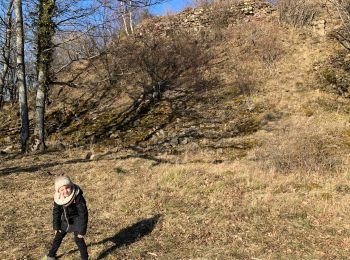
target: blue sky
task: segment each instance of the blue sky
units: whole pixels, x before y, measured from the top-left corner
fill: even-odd
[[[170,11],[171,12],[178,12],[182,10],[186,7],[190,5],[192,1],[190,0],[167,0],[165,3],[154,6],[153,5],[150,9],[151,13],[158,15],[163,15]]]

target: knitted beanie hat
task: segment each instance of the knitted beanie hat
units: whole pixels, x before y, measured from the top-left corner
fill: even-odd
[[[54,202],[55,200],[56,204],[61,205],[66,207],[70,205],[74,199],[80,192],[80,188],[71,181],[69,177],[65,176],[60,176],[55,179],[55,185]],[[63,186],[65,186],[66,185],[70,185],[71,187],[71,192],[69,196],[67,197],[62,197],[58,190]]]
[[[67,185],[72,186],[74,185],[72,181],[71,181],[69,177],[65,176],[60,176],[55,179],[55,190],[57,193],[59,189],[63,186]]]

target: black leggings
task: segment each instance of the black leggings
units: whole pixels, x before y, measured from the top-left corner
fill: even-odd
[[[48,255],[50,257],[55,257],[58,250],[64,237],[65,237],[67,233],[62,231],[57,231],[57,232],[53,241],[53,243]],[[80,252],[81,258],[83,260],[88,260],[88,255],[86,243],[85,244],[84,238],[79,238],[77,233],[75,231],[74,236],[74,240],[77,245]]]

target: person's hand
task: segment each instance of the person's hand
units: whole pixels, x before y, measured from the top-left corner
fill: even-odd
[[[55,230],[55,234],[56,236],[57,232],[60,232],[61,234],[61,230]]]
[[[79,238],[83,238],[83,235],[78,234],[77,237]]]

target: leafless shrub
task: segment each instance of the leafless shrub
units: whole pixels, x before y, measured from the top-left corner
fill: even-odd
[[[331,2],[335,8],[338,15],[341,21],[341,26],[333,31],[330,35],[330,37],[338,41],[346,50],[350,51],[350,1],[348,0],[331,0]]]
[[[185,74],[191,75],[194,79],[197,74],[197,69],[206,61],[205,56],[197,39],[189,33],[179,30],[167,32],[167,35],[154,37],[150,35],[143,36],[135,41],[132,45],[128,46],[133,49],[133,56],[130,60],[130,66],[138,69],[145,76],[142,80],[142,84],[146,92],[148,88],[160,95],[168,87],[176,85],[176,81]]]
[[[261,23],[258,27],[254,25],[240,25],[233,28],[237,39],[234,43],[241,47],[241,51],[240,56],[248,55],[247,57],[243,57],[244,60],[252,60],[253,58],[257,58],[264,63],[265,66],[271,66],[279,59],[280,59],[284,52],[282,43],[280,39],[281,30],[277,27],[269,24],[265,24]]]
[[[260,27],[256,29],[255,34],[253,40],[252,38],[254,48],[255,48],[254,52],[256,52],[262,61],[269,69],[273,67],[276,61],[280,59],[284,52],[283,47],[280,40],[280,30],[274,26],[269,25],[265,25]]]
[[[234,85],[237,87],[240,94],[249,95],[255,93],[257,90],[258,81],[262,79],[265,72],[269,72],[274,66],[274,65],[282,56],[284,52],[283,47],[279,38],[279,29],[263,23],[258,27],[251,25],[239,25],[232,28],[235,35],[235,39],[232,44],[240,47],[233,51],[234,53],[234,64],[235,64],[233,73],[235,77]]]
[[[264,38],[261,42],[260,40],[261,46],[261,53],[260,55],[263,62],[270,68],[274,66],[275,62],[279,60],[283,54],[285,52],[284,51],[281,45],[278,41],[277,36],[277,34],[273,33],[270,34],[266,34],[265,33]]]
[[[242,62],[238,64],[237,65],[235,69],[235,74],[234,87],[237,91],[239,95],[246,95],[248,96],[254,94],[257,90],[257,78],[254,73],[250,73],[256,69],[250,63],[246,62]]]
[[[281,22],[288,23],[296,27],[300,27],[308,25],[313,21],[318,12],[317,5],[308,0],[279,0],[277,5],[279,14],[279,21]]]
[[[256,154],[256,158],[266,161],[264,165],[280,173],[296,172],[319,173],[328,172],[336,170],[341,164],[341,158],[338,151],[339,145],[335,137],[331,134],[312,131],[312,126],[311,129],[303,128],[291,130],[287,130],[283,135],[277,136],[266,146],[260,148]]]

